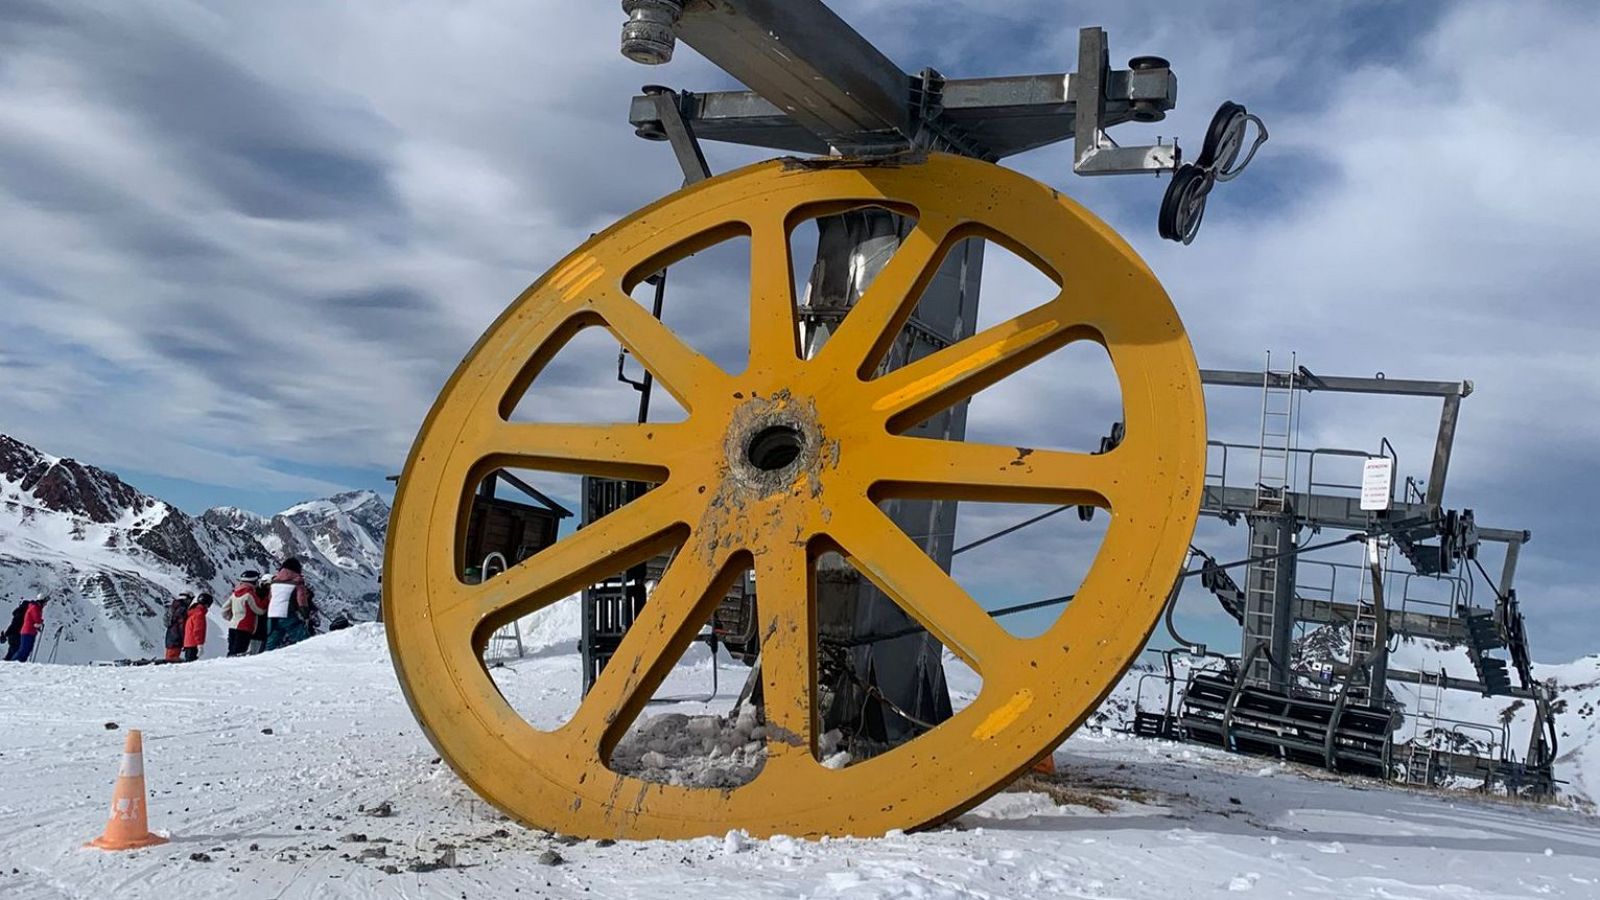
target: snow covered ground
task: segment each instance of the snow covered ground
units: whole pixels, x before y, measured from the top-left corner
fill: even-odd
[[[1475,898],[1600,896],[1600,820],[1570,810],[1332,780],[1318,773],[1184,747],[1083,732],[1057,752],[1061,774],[1035,791],[1001,794],[946,828],[926,833],[816,842],[723,835],[681,842],[577,842],[523,829],[474,797],[435,756],[400,698],[380,627],[369,624],[261,657],[135,668],[0,664],[0,898],[327,897],[701,897],[926,898],[1127,897]],[[80,847],[100,831],[126,727],[143,727],[154,828],[172,834],[170,845],[111,855]],[[517,708],[542,719],[576,703],[578,657],[558,642],[496,675]],[[662,693],[698,697],[709,689],[711,668],[703,652],[673,674]],[[738,690],[745,668],[724,660],[720,683],[725,697]],[[699,713],[708,705],[683,701],[651,710]]]

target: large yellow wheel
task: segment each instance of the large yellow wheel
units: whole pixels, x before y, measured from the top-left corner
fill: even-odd
[[[585,243],[518,298],[471,351],[447,384],[422,427],[401,479],[390,531],[383,604],[394,663],[410,705],[443,758],[482,796],[525,824],[588,837],[682,837],[742,828],[755,835],[867,835],[937,823],[979,802],[1055,746],[1097,706],[1138,652],[1157,619],[1197,519],[1204,462],[1203,403],[1197,367],[1177,314],[1151,271],[1106,224],[1048,187],[991,164],[937,154],[905,167],[763,163],[693,186],[637,212]],[[880,756],[834,771],[816,762],[814,562],[824,552],[839,552],[983,677],[974,702],[934,730]],[[649,783],[608,770],[608,755],[739,572],[753,566],[760,600],[762,672],[769,735],[767,761],[752,782],[729,791]],[[894,497],[1076,504],[1110,509],[1110,524],[1093,567],[1057,623],[1037,638],[1010,636],[874,503]],[[551,732],[533,728],[502,699],[479,657],[492,630],[641,560],[675,548],[676,556],[621,646],[570,722]],[[1076,339],[1102,343],[1120,380],[1127,438],[1103,456],[905,437],[898,433]],[[658,482],[644,497],[480,586],[462,582],[459,545],[472,489],[490,469],[510,465]],[[1001,243],[1050,274],[1063,287],[1057,299],[878,378],[875,372],[945,250],[974,234]],[[823,348],[808,361],[798,354],[788,234],[803,218],[871,204],[915,216],[915,229]],[[577,328],[606,325],[689,412],[675,424],[577,425],[511,423],[507,414],[542,366]],[[742,374],[725,373],[680,340],[627,294],[639,280],[689,253],[741,233],[752,239],[750,364]]]

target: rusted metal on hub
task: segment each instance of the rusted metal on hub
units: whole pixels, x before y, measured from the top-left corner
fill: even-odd
[[[399,485],[386,560],[384,605],[394,663],[410,704],[443,758],[482,796],[522,822],[583,837],[676,838],[741,828],[755,835],[867,835],[938,823],[982,800],[1052,749],[1092,711],[1132,661],[1157,619],[1194,528],[1202,486],[1205,430],[1199,373],[1179,318],[1151,271],[1109,227],[1049,187],[991,164],[934,153],[919,165],[805,167],[767,162],[697,184],[641,210],[594,237],[529,288],[486,333],[447,384],[425,422]],[[815,562],[836,551],[983,677],[982,691],[970,705],[925,735],[845,769],[825,769],[816,758]],[[728,790],[647,783],[608,769],[608,756],[739,572],[753,566],[760,597],[763,693],[769,734],[767,761],[752,783]],[[1110,510],[1111,521],[1095,564],[1057,623],[1034,639],[1012,637],[877,507],[895,497],[1091,505]],[[494,628],[657,553],[677,553],[635,623],[570,722],[550,732],[533,728],[500,697],[479,656]],[[900,432],[1078,339],[1106,347],[1122,388],[1126,438],[1108,454],[1092,454],[905,437]],[[477,478],[503,465],[658,482],[646,495],[482,585],[460,579],[459,528]],[[872,376],[947,250],[974,235],[997,242],[1039,266],[1063,288],[1054,300],[882,376]],[[583,325],[605,325],[689,412],[680,424],[605,425],[511,423],[506,417],[542,365]],[[804,218],[866,205],[910,211],[917,223],[858,303],[813,358],[800,358],[788,232]],[[749,368],[730,375],[696,352],[627,294],[637,282],[683,256],[735,235],[749,235],[752,255]]]

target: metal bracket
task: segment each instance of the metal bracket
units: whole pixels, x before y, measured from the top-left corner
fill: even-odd
[[[911,116],[916,128],[912,143],[914,148],[949,152],[993,162],[999,160],[999,155],[944,116],[944,97],[945,79],[937,70],[928,67],[912,78],[910,97]]]
[[[668,141],[683,172],[685,187],[710,178],[711,171],[692,129],[682,113],[683,106],[692,100],[692,95],[679,93],[661,85],[646,85],[642,89],[645,96],[654,103],[656,119],[640,123],[636,128],[636,135],[649,140]],[[638,381],[625,375],[624,362],[629,354],[626,347],[618,346],[617,379],[632,386],[640,394],[638,420],[641,424],[647,421],[654,380],[652,375],[647,369]],[[655,288],[651,315],[658,320],[662,317],[667,270],[663,270],[647,277],[646,282]]]
[[[1072,76],[1076,100],[1074,133],[1075,143],[1074,172],[1080,175],[1106,175],[1173,170],[1180,163],[1180,151],[1176,144],[1119,147],[1106,132],[1106,99],[1111,73],[1106,35],[1101,27],[1080,28],[1078,70]],[[1160,121],[1171,104],[1161,105],[1155,96],[1158,84],[1161,97],[1175,99],[1175,80],[1165,59],[1145,55],[1130,61],[1130,89],[1134,98],[1133,120],[1149,122]]]
[[[636,128],[635,135],[653,141],[668,141],[684,174],[684,187],[711,177],[711,172],[694,132],[682,112],[685,103],[692,101],[692,96],[686,92],[682,95],[672,89],[658,85],[646,85],[641,90],[653,103],[657,119],[641,122]]]

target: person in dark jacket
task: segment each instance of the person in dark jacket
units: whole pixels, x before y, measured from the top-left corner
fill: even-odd
[[[167,614],[165,641],[165,660],[170,661],[180,661],[184,639],[184,631],[188,610],[193,601],[193,593],[183,591],[170,602]]]
[[[268,575],[262,575],[257,582],[257,593],[261,600],[263,612],[256,618],[254,630],[248,645],[247,654],[252,655],[258,654],[264,651],[269,632],[269,618],[266,611],[271,589],[272,577]]]
[[[29,605],[28,600],[21,600],[14,609],[8,626],[4,632],[4,639],[7,645],[7,650],[3,660],[13,661],[21,643],[21,627]]]
[[[182,658],[186,662],[192,662],[198,658],[205,643],[207,631],[207,615],[213,603],[213,599],[209,593],[201,593],[190,606],[185,617]]]
[[[23,663],[28,660],[43,629],[43,609],[48,599],[46,595],[41,594],[27,604],[20,628],[20,637],[14,653],[7,658]]]
[[[265,650],[271,650],[298,642],[308,636],[308,625],[311,613],[311,593],[302,575],[302,565],[296,557],[290,557],[284,560],[271,585],[268,605],[269,631]]]

